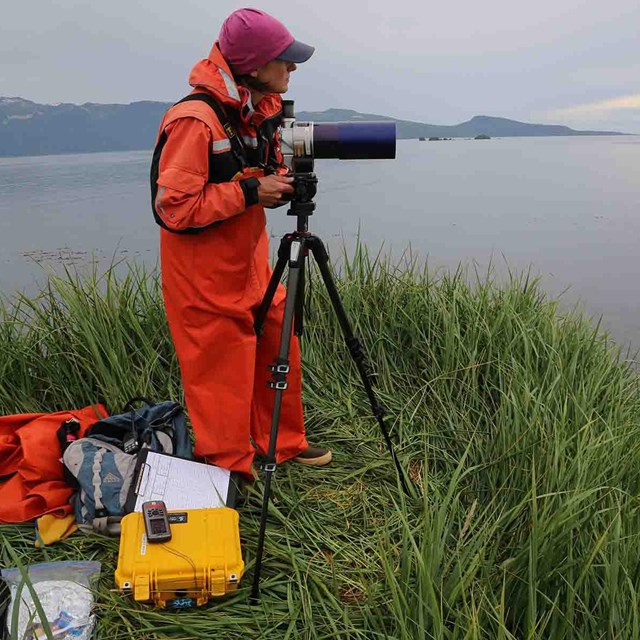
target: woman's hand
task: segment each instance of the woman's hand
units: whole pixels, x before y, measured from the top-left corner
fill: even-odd
[[[294,190],[292,184],[295,178],[276,175],[269,175],[258,179],[260,183],[258,190],[259,203],[265,207],[270,207],[282,203],[284,194],[291,194]]]

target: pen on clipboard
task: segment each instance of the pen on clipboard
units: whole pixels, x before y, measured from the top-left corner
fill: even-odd
[[[135,490],[136,495],[140,496],[145,494],[149,476],[150,468],[149,463],[144,462],[141,467],[141,472],[139,473]],[[144,488],[142,487],[144,482]]]

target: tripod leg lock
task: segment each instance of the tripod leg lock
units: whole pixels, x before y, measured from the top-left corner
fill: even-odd
[[[359,339],[355,335],[345,339],[347,347],[353,358],[357,362],[361,362],[367,365],[367,356],[361,343]]]
[[[277,466],[275,462],[266,462],[261,466],[262,470],[266,473],[274,473],[276,470]]]
[[[374,415],[378,421],[382,420],[386,415],[387,414],[387,410],[385,406],[379,403],[373,407],[373,411]]]
[[[275,364],[273,365],[269,365],[268,368],[272,373],[277,374],[288,374],[290,371],[290,366],[287,364]]]
[[[269,388],[282,391],[287,389],[288,385],[286,378],[287,375],[290,371],[290,366],[288,361],[284,359],[279,359],[273,364],[267,366],[272,375],[272,380],[266,383]]]

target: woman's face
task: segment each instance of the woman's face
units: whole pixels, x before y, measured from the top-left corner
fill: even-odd
[[[289,80],[290,74],[297,69],[296,63],[286,62],[281,60],[275,59],[262,66],[251,74],[265,88],[265,93],[285,93],[288,89]]]

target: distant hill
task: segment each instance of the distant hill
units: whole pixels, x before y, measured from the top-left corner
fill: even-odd
[[[37,103],[18,97],[0,97],[0,157],[91,152],[152,149],[162,116],[171,103],[143,101],[126,104],[99,104],[95,103],[47,105]],[[624,135],[619,132],[601,131],[577,131],[564,126],[521,123],[513,120],[484,116],[476,116],[467,122],[452,126],[436,125],[400,120],[381,115],[360,113],[352,110],[330,109],[320,112],[300,112],[296,114],[297,119],[323,122],[392,120],[397,123],[397,138],[402,139],[425,137],[474,137],[482,133],[492,137],[527,136]]]
[[[322,122],[345,121],[361,121],[392,120],[397,123],[397,138],[404,139],[427,137],[473,137],[484,134],[494,137],[565,136],[588,135],[625,135],[624,133],[609,131],[577,131],[566,126],[558,125],[530,124],[504,118],[485,116],[474,116],[471,120],[455,125],[437,125],[408,121],[372,114],[364,114],[352,110],[336,109],[330,109],[320,112],[300,112],[296,114],[298,119]]]
[[[102,104],[86,103],[82,105],[69,104],[45,105],[18,98],[0,98],[0,156],[13,156],[149,149],[153,147],[159,123],[169,104],[145,101],[128,104]]]

